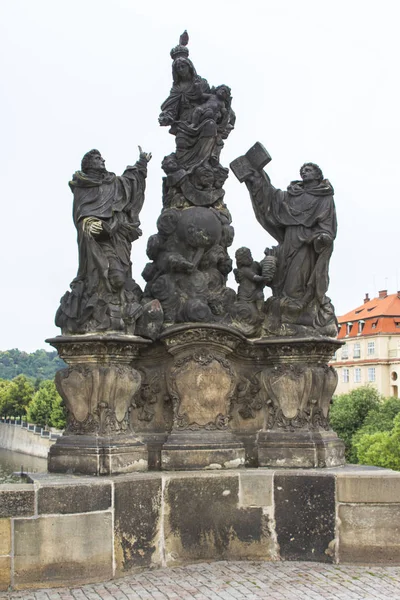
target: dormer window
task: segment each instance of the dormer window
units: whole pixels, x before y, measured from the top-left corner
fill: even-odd
[[[346,335],[350,335],[350,332],[353,324],[352,322],[348,322],[347,324],[346,322]]]
[[[358,320],[358,334],[361,334],[363,330],[365,323],[365,321],[364,320],[360,320],[359,322]]]

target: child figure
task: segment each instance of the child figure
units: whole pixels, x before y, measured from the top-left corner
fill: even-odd
[[[192,116],[192,128],[197,127],[202,120],[211,119],[218,123],[227,115],[230,103],[231,96],[230,95],[230,88],[225,85],[220,85],[215,89],[214,93],[208,94],[203,94],[202,97],[205,101],[204,103],[194,109]]]
[[[263,310],[264,301],[263,288],[265,284],[264,279],[261,273],[261,267],[259,263],[253,260],[250,248],[242,247],[236,251],[235,255],[237,267],[234,271],[234,275],[236,280],[239,285],[237,295],[238,302],[254,303],[259,311]]]

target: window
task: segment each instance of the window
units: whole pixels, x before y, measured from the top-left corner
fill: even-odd
[[[346,335],[350,335],[351,329],[353,324],[352,322],[348,322],[346,325]]]
[[[354,371],[354,383],[360,383],[361,381],[361,368],[355,368]]]
[[[365,322],[364,320],[360,320],[358,323],[358,333],[361,334],[363,330]]]
[[[354,344],[353,353],[353,357],[356,358],[360,358],[360,353],[361,355],[360,348],[360,343],[356,343]]]
[[[375,382],[376,375],[375,372],[375,367],[369,367],[368,370],[368,382]]]
[[[343,346],[341,356],[342,359],[348,359],[348,348],[347,344]]]
[[[375,342],[368,342],[367,349],[367,354],[370,356],[375,354]]]
[[[343,371],[343,383],[348,383],[349,381],[349,370],[348,368],[344,368]]]
[[[372,329],[376,329],[378,323],[378,319],[377,319],[373,322],[372,323],[371,329],[372,327]]]

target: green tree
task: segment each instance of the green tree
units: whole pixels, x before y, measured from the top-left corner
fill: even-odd
[[[34,387],[30,380],[24,375],[18,375],[5,387],[2,410],[3,416],[23,416],[26,414],[26,410],[34,394]]]
[[[28,377],[41,379],[40,381],[54,377],[56,371],[66,366],[64,362],[59,358],[56,351],[48,352],[44,350],[37,350],[32,353],[28,353],[15,349],[4,351],[0,351],[0,378],[11,380],[21,373]]]
[[[63,400],[60,395],[56,391],[56,396],[53,401],[52,405],[52,409],[50,415],[50,426],[60,429],[64,429],[66,425],[66,411]]]
[[[362,427],[355,432],[352,438],[352,444],[353,446],[357,445],[362,436],[366,434],[371,434],[383,432],[391,432],[394,426],[394,419],[400,412],[400,398],[391,397],[386,399],[378,406],[370,410],[365,419]]]
[[[393,427],[391,431],[385,431],[373,433],[365,433],[358,438],[354,443],[355,448],[358,456],[359,461],[363,464],[372,465],[396,470],[400,470],[400,412],[395,418],[393,422]]]
[[[393,429],[395,416],[400,413],[400,398],[391,397],[385,399],[381,404],[369,411],[365,419],[362,429],[363,433],[373,433],[377,432],[390,431]]]
[[[34,395],[27,412],[28,420],[31,422],[41,426],[52,426],[62,428],[65,426],[65,410],[62,403],[62,400],[57,391],[54,382],[51,380],[46,380],[41,383],[39,388]]]
[[[0,379],[0,416],[6,416],[7,409],[8,395],[8,389],[11,385],[11,381],[4,379]]]
[[[343,394],[334,398],[330,413],[330,422],[332,427],[344,442],[346,447],[346,460],[351,463],[358,462],[357,451],[352,442],[354,434],[363,426],[366,418],[370,411],[378,408],[382,400],[376,389],[369,386],[363,386],[351,391],[347,394]]]

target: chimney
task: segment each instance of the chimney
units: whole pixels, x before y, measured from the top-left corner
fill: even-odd
[[[369,300],[369,294],[367,293],[365,294],[364,303],[365,303],[369,302],[370,298]]]
[[[383,299],[387,297],[387,290],[383,290],[379,291],[379,299]]]

